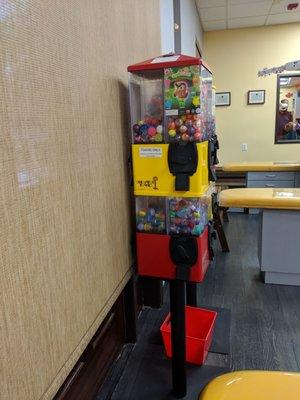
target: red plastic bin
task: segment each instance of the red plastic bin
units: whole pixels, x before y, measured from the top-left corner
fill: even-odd
[[[217,312],[212,311],[196,307],[187,306],[185,307],[186,319],[186,361],[193,364],[201,365],[205,362],[212,340],[215,323],[217,316]],[[160,328],[166,353],[169,358],[172,357],[171,334],[171,315],[169,313]]]

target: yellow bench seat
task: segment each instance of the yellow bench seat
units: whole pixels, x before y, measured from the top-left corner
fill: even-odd
[[[262,188],[245,188],[243,189],[230,189],[221,191],[219,198],[219,205],[223,207],[259,208],[276,209],[283,209],[300,210],[300,189]]]
[[[237,371],[220,376],[211,381],[205,388],[200,395],[199,400],[300,400],[300,373],[264,371]]]
[[[223,171],[230,172],[250,172],[258,171],[256,172],[275,171],[300,171],[300,162],[294,161],[296,162],[245,162],[225,163],[222,167]]]

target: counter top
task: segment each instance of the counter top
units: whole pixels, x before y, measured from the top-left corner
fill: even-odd
[[[294,161],[290,162],[243,162],[225,163],[222,167],[223,171],[230,172],[241,172],[264,171],[300,171],[300,161]]]
[[[285,189],[277,188],[279,189],[265,188],[246,188],[242,189],[229,189],[221,191],[219,197],[219,202],[220,206],[225,207],[257,208],[278,209],[283,209],[300,210],[300,189]]]

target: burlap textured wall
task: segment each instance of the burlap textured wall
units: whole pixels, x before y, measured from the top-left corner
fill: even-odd
[[[69,372],[128,279],[131,261],[129,239],[128,190],[126,157],[127,127],[127,65],[160,53],[159,0],[0,0],[0,7],[0,210],[0,308],[0,400],[24,400],[51,399]]]

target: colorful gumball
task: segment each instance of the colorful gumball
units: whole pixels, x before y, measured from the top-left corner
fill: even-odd
[[[176,130],[174,129],[170,129],[168,132],[169,136],[171,137],[175,137],[176,135]]]
[[[188,128],[184,125],[181,125],[179,129],[180,133],[185,133],[186,132]]]
[[[175,123],[176,127],[180,127],[183,123],[182,119],[178,118],[175,120]]]
[[[139,223],[137,226],[137,230],[139,231],[143,231],[144,229],[144,224],[143,223]]]
[[[156,133],[156,128],[153,126],[151,126],[149,127],[147,132],[148,132],[149,137],[151,137],[155,136],[157,132]]]
[[[201,132],[196,132],[194,135],[194,136],[195,141],[201,141],[202,137],[202,136]]]
[[[160,134],[162,134],[163,130],[163,129],[162,125],[158,125],[156,128],[156,132]]]
[[[136,133],[140,132],[139,131],[140,125],[138,124],[134,124],[133,127],[133,131]]]
[[[191,231],[192,235],[194,235],[199,236],[202,232],[204,230],[202,230],[200,225],[196,225],[192,231],[192,233]]]
[[[191,126],[188,131],[189,133],[189,135],[193,136],[195,134],[196,130],[196,128],[195,128],[192,126]]]
[[[139,133],[142,135],[147,132],[148,128],[148,125],[147,124],[143,124],[141,125],[140,125],[139,129]]]
[[[154,136],[154,141],[158,143],[162,142],[163,138],[162,134],[158,133]]]
[[[147,232],[151,231],[152,228],[150,223],[146,223],[145,225],[144,223],[144,231]]]

